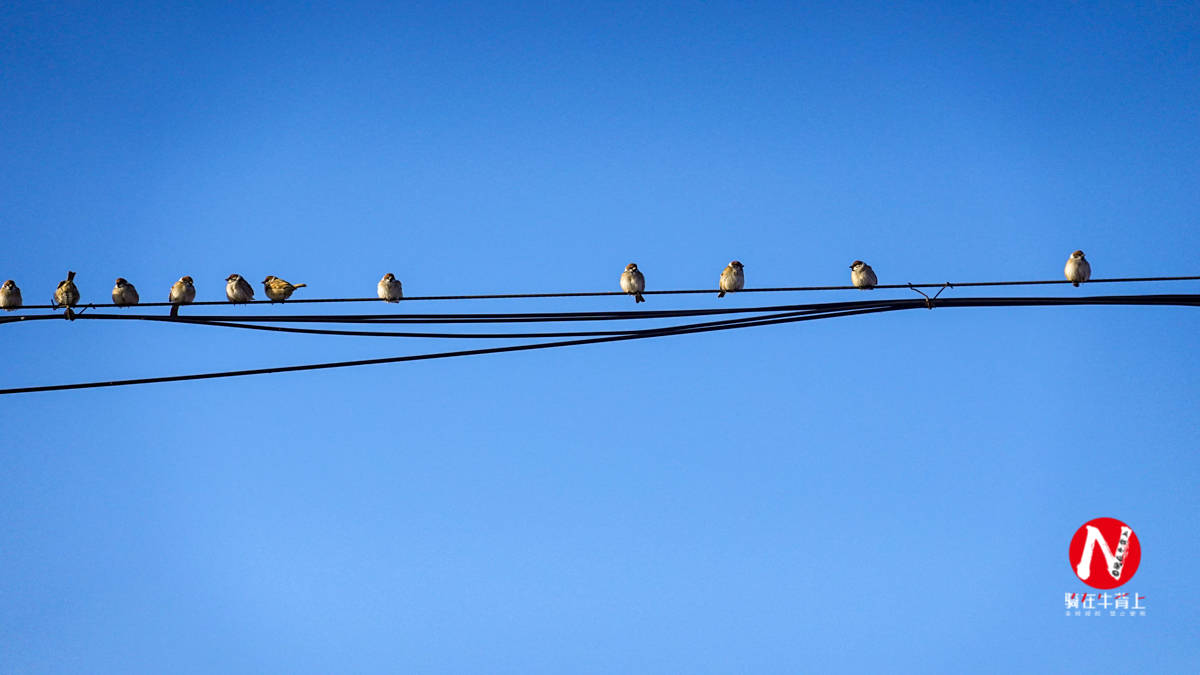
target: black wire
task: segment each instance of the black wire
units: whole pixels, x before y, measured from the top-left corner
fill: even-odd
[[[577,322],[594,322],[678,318],[718,315],[749,314],[777,311],[824,311],[841,306],[867,306],[886,301],[882,299],[872,302],[849,302],[767,306],[740,308],[637,311],[530,313],[367,315],[325,315],[241,316],[209,315],[177,316],[138,314],[134,313],[102,314],[81,312],[74,314],[74,320],[138,320],[171,323],[222,325],[250,328],[246,323],[388,324],[465,324]],[[0,323],[64,319],[62,314],[0,318]],[[417,337],[456,337],[464,334],[410,334]],[[332,335],[376,334],[366,332],[328,331]],[[299,329],[294,332],[323,332]],[[397,333],[382,333],[386,335],[400,335]]]
[[[717,309],[651,310],[620,310],[596,312],[471,313],[435,314],[395,314],[255,315],[246,316],[230,315],[188,315],[175,317],[132,313],[100,314],[76,311],[74,319],[139,320],[182,322],[212,321],[280,323],[346,323],[350,324],[369,323],[425,324],[438,323],[505,323],[571,321],[595,321],[673,318],[722,314],[751,313],[767,310],[783,310],[807,305],[783,305],[765,308],[732,307]],[[40,320],[59,320],[65,317],[61,314],[0,317],[0,323]]]
[[[514,299],[620,296],[628,294],[618,291],[600,292],[567,292],[421,296],[404,297],[401,301]],[[938,288],[948,285],[952,287],[987,287],[1041,285],[1058,285],[1072,283],[1063,279],[1051,280],[1006,281],[876,285],[876,289]],[[736,293],[799,292],[857,290],[855,286],[798,286],[788,287],[746,288]],[[1200,276],[1167,276],[1163,277],[1138,277],[1099,279],[1090,279],[1086,284],[1156,282],[1200,280]],[[269,300],[256,300],[241,304],[289,304],[364,302],[382,302],[378,297],[365,298],[343,298],[291,299],[279,303]],[[703,289],[671,290],[645,290],[642,295],[716,294],[717,288]],[[229,301],[197,301],[187,306],[230,305]],[[138,307],[170,307],[172,303],[166,302],[139,303]],[[21,309],[57,309],[55,305],[27,305]],[[93,303],[85,306],[99,308],[120,307],[114,304]]]
[[[394,363],[545,349],[660,337],[681,334],[727,330],[737,328],[829,318],[888,311],[895,311],[899,308],[874,308],[813,316],[803,316],[760,321],[729,326],[715,326],[682,330],[669,329],[645,331],[640,333],[554,342],[538,343],[394,357],[232,371],[71,384],[49,385],[22,388],[0,389],[1,395],[159,383],[291,372]]]
[[[381,324],[479,324],[502,323],[542,323],[569,321],[594,322],[678,318],[718,315],[808,311],[821,312],[844,308],[859,308],[884,304],[916,304],[924,306],[925,300],[916,298],[896,299],[877,298],[869,300],[709,309],[653,310],[635,310],[592,312],[548,312],[526,313],[314,315],[248,316],[224,315],[165,316],[128,313],[98,314],[81,311],[74,315],[75,320],[138,320],[181,323],[236,324],[260,323]],[[972,306],[998,305],[1021,306],[1029,304],[1137,304],[1126,300],[1138,298],[1147,299],[1143,304],[1151,304],[1154,298],[1170,298],[1167,304],[1179,304],[1173,299],[1195,297],[1190,295],[1117,295],[1113,296],[960,298],[940,297],[932,302],[942,306],[958,306],[963,302],[980,303]],[[64,319],[62,314],[26,315],[0,318],[0,323]],[[418,333],[412,337],[456,337],[469,334],[441,333]],[[360,333],[352,332],[323,331],[331,335],[354,335]],[[518,337],[537,336],[542,334],[497,334]],[[398,333],[369,332],[363,330],[362,334],[402,335]],[[317,330],[296,332],[322,333]]]
[[[593,337],[630,334],[660,329],[556,332],[517,333],[442,333],[420,332],[358,331],[297,328],[260,325],[202,319],[189,319],[182,322],[208,326],[319,335],[443,339],[524,339],[578,337]],[[765,317],[797,316],[824,312],[829,310],[803,310],[738,318],[715,322],[697,323],[671,327],[676,328],[710,325],[728,325],[759,320]],[[179,318],[155,317],[141,317],[151,321],[179,322]],[[863,307],[876,306],[871,303],[857,303]]]
[[[713,322],[709,324],[651,329],[620,335],[416,355],[243,370],[121,380],[0,389],[0,395],[184,381],[394,363],[554,348],[716,331],[911,309],[941,307],[1048,306],[1081,305],[1121,305],[1200,306],[1200,295],[1159,295],[1131,296],[1124,295],[1072,298],[949,298],[930,301],[925,299],[885,300],[871,306],[857,309],[847,308],[821,313],[806,312],[799,316],[753,317],[732,325],[727,322]]]

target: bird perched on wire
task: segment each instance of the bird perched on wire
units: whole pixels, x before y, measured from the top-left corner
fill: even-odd
[[[196,294],[192,277],[185,275],[172,285],[168,299],[172,306],[170,314],[173,317],[178,315],[179,306],[183,304],[189,304],[193,302]]]
[[[642,294],[645,289],[645,281],[643,273],[638,268],[636,263],[629,263],[626,267],[620,278],[620,287],[624,292],[635,296],[635,304],[646,301]]]
[[[718,298],[724,297],[727,292],[734,292],[742,290],[744,286],[744,276],[743,265],[739,261],[735,260],[725,267],[720,276],[719,283],[719,291]]]
[[[396,279],[393,273],[386,273],[377,284],[377,293],[378,297],[386,302],[397,302],[402,299],[402,285],[400,281]]]
[[[66,307],[66,315],[68,319],[73,319],[73,312],[71,308],[75,306],[79,301],[80,297],[80,293],[77,287],[73,281],[75,273],[69,270],[67,279],[59,282],[54,293],[54,303],[55,307]]]
[[[135,305],[139,303],[139,296],[135,287],[125,279],[120,277],[115,280],[115,284],[111,294],[114,305],[123,306],[121,307]]]
[[[878,283],[877,276],[871,267],[867,264],[860,260],[856,260],[850,265],[852,283],[856,288],[864,290],[873,289]]]
[[[245,303],[254,300],[254,292],[251,285],[245,278],[238,274],[232,274],[226,278],[227,285],[225,290],[228,301],[232,303]]]
[[[9,279],[4,282],[0,289],[0,308],[8,311],[12,311],[22,306],[22,298],[20,290],[13,280]]]
[[[271,301],[286,301],[296,289],[307,286],[303,283],[299,284],[292,284],[284,280],[274,276],[269,275],[263,281],[265,293]]]
[[[1089,280],[1091,271],[1090,264],[1086,259],[1082,250],[1075,250],[1066,263],[1064,270],[1065,278],[1077,287],[1082,283]]]

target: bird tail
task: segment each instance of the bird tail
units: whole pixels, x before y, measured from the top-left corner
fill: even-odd
[[[640,293],[635,296],[635,304],[638,303],[645,302],[645,299]]]
[[[722,290],[718,293],[718,298],[722,298],[725,296],[725,292],[726,291]]]
[[[174,317],[178,316],[179,306],[178,304],[173,304],[170,313],[170,317]]]
[[[1080,283],[1078,282],[1073,282],[1073,286],[1075,287],[1079,287],[1080,285]]]
[[[75,272],[71,271],[68,272],[67,280],[72,282],[75,275]]]
[[[306,287],[307,284],[303,283],[299,283],[301,284],[293,284],[293,288],[299,289],[298,288]]]

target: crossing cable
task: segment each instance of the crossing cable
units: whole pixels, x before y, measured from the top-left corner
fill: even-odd
[[[175,317],[140,314],[106,314],[82,313],[74,315],[76,320],[138,320],[166,323],[176,323],[312,334],[431,338],[468,338],[487,337],[510,338],[591,336],[625,334],[632,330],[543,333],[426,333],[286,328],[279,326],[267,326],[250,323],[387,324],[391,323],[414,324],[483,324],[576,321],[593,322],[675,318],[777,312],[810,313],[825,312],[845,306],[859,308],[887,302],[881,299],[877,302],[827,303],[812,305],[792,305],[706,310],[687,310],[644,312],[566,313],[455,315],[323,315],[306,315],[279,317],[262,316],[246,317],[220,316],[201,316]],[[24,317],[0,318],[0,323],[36,320],[59,320],[61,315],[39,315]]]
[[[290,372],[417,361],[566,347],[659,337],[810,320],[889,311],[895,311],[899,308],[872,308],[823,315],[780,318],[730,326],[714,326],[681,330],[672,328],[622,335],[529,344],[360,360],[230,371],[120,380],[0,389],[1,395],[69,390],[197,380]]]
[[[0,389],[0,395],[68,390],[209,379],[417,361],[566,347],[726,330],[930,307],[924,300],[908,299],[874,303],[864,302],[859,309],[847,308],[821,313],[806,312],[800,315],[769,317],[752,317],[745,321],[731,325],[723,322],[650,329],[625,334],[558,341],[370,359],[254,369],[119,380]],[[948,298],[937,301],[936,307],[1058,306],[1077,305],[1186,306],[1200,307],[1200,295],[1097,296],[1070,298]]]
[[[558,298],[620,296],[629,295],[620,291],[605,291],[601,292],[565,292],[414,296],[401,298],[401,302],[428,301]],[[837,286],[809,286],[746,288],[736,293],[812,292],[858,290],[855,286],[841,285]],[[1048,280],[956,282],[948,284],[953,287],[992,287],[1070,284],[1066,279]],[[279,303],[269,300],[254,300],[244,304],[254,305],[371,302],[382,302],[376,297],[356,298],[293,298]],[[1200,275],[1187,276],[1137,277],[1099,279],[1090,279],[1086,284],[1162,282],[1200,280]],[[716,288],[668,290],[644,290],[642,295],[717,294]],[[886,284],[874,286],[877,290],[918,288],[933,289],[944,287],[947,283],[923,283],[919,284]],[[196,301],[185,306],[196,306],[230,305],[229,301]],[[169,307],[173,305],[168,302],[139,303],[137,307]],[[89,303],[79,307],[108,308],[120,307],[110,303]],[[55,305],[26,305],[22,309],[56,309]]]
[[[239,316],[235,315],[198,315],[171,317],[165,315],[76,313],[75,320],[136,320],[249,328],[248,323],[383,324],[473,324],[579,322],[599,322],[781,312],[825,312],[848,308],[861,308],[880,305],[907,307],[915,303],[929,308],[931,302],[926,300],[877,298],[872,300],[709,309],[658,310],[634,310],[595,312],[480,313],[472,314],[412,314]],[[1053,297],[937,298],[932,304],[938,306],[1019,306],[1042,305],[1118,304],[1161,304],[1191,304],[1180,300],[1200,296],[1186,295],[1147,295]],[[338,335],[373,335],[417,337],[475,337],[473,333],[387,333],[380,331],[360,331],[305,330],[292,332]],[[61,314],[0,317],[0,323],[63,319]],[[554,337],[567,335],[516,333],[497,333],[497,337]],[[622,334],[629,331],[620,330],[612,332]]]
[[[526,339],[580,337],[593,337],[631,334],[659,329],[639,329],[554,332],[500,333],[460,333],[361,331],[284,327],[190,318],[182,322],[198,325],[293,333],[338,336],[384,337],[442,339]],[[708,325],[732,325],[745,322],[750,322],[770,317],[797,316],[828,313],[830,309],[801,309],[793,311],[771,314],[762,314],[718,321],[673,326],[668,328],[681,328]],[[179,322],[179,318],[159,317],[137,317],[152,321]],[[855,303],[857,310],[878,305],[867,303]],[[105,317],[93,315],[88,318],[96,319]]]
[[[88,313],[85,309],[77,308],[74,319],[135,320],[187,323],[198,323],[207,321],[253,323],[436,324],[444,323],[469,324],[577,321],[590,322],[639,319],[660,319],[729,314],[742,314],[769,311],[791,311],[806,308],[822,308],[842,303],[820,303],[814,304],[667,310],[624,310],[577,312],[468,313],[436,314],[364,314],[236,315],[188,315],[172,316],[121,312],[113,314]],[[60,320],[65,317],[58,313],[42,315],[20,315],[8,317],[0,316],[0,323],[46,320]]]

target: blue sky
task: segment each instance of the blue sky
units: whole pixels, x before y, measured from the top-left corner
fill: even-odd
[[[0,403],[0,664],[4,672],[1035,672],[1126,663],[1145,673],[1198,670],[1197,415],[1196,311],[1182,308],[1073,307],[916,311],[571,349],[298,374],[6,397]],[[106,301],[115,276],[127,277],[151,301],[188,273],[202,300],[220,300],[228,273],[309,283],[303,297],[369,296],[383,272],[396,272],[409,295],[614,290],[625,263],[638,261],[652,289],[708,287],[731,258],[744,262],[749,287],[847,283],[852,259],[871,262],[883,283],[1058,278],[1071,250],[1085,249],[1098,277],[1196,274],[1200,229],[1200,8],[1194,3],[839,4],[835,6],[603,3],[210,5],[6,3],[0,10],[0,275],[17,280],[28,303],[42,303],[71,268],[87,301]],[[394,356],[449,348],[445,342],[279,335],[162,324],[45,321],[4,327],[3,387]],[[1124,519],[1141,537],[1142,565],[1126,589],[1148,597],[1146,617],[1063,617],[1062,593],[1085,590],[1068,568],[1066,546],[1078,526],[1099,515]],[[395,311],[465,312],[633,309],[628,297],[408,304]],[[1048,295],[1198,291],[1194,283],[1007,290]],[[717,306],[715,296],[649,296],[647,309]],[[736,294],[719,301],[732,307],[819,297]]]

